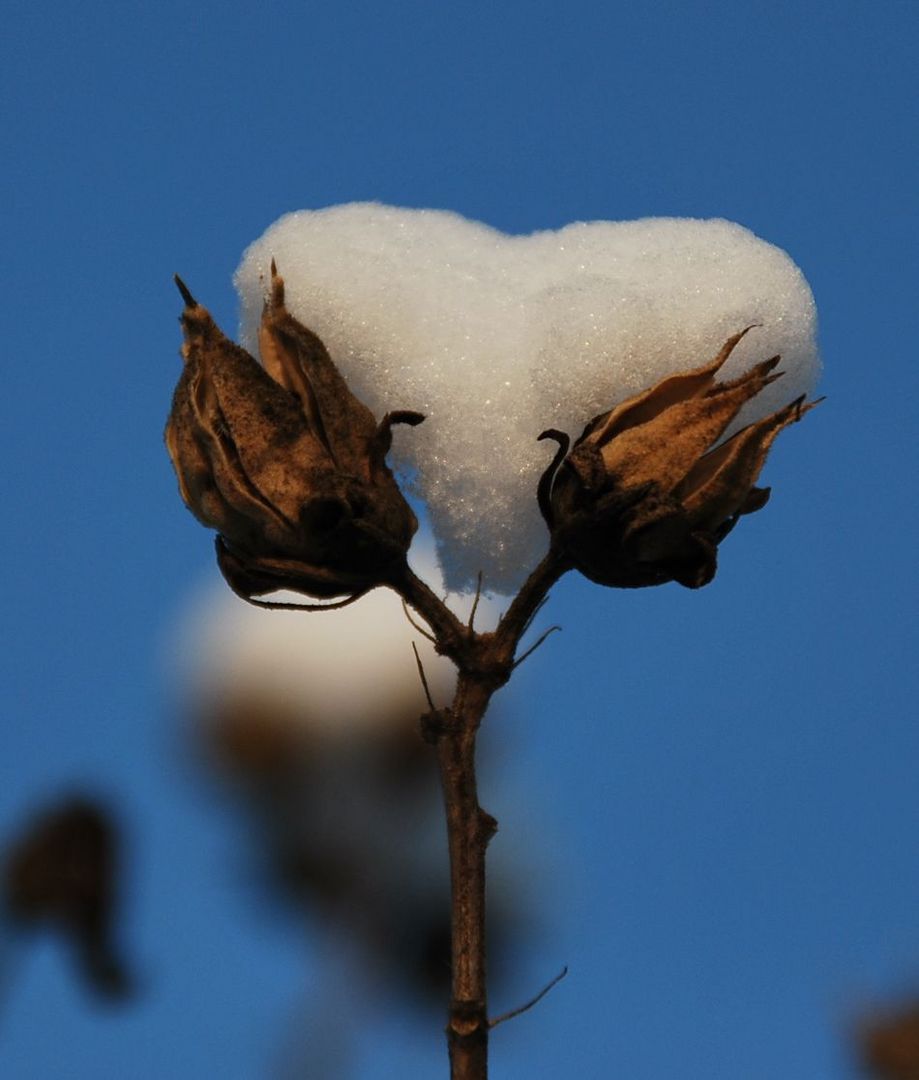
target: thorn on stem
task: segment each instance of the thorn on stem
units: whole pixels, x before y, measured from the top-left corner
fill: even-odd
[[[527,633],[536,617],[548,601],[549,599],[549,594],[547,593],[537,604],[525,622],[520,635],[521,637]]]
[[[557,631],[561,631],[562,627],[558,625],[554,625],[545,631],[530,648],[529,648],[515,661],[511,670],[514,670],[522,664],[535,650],[539,648],[552,633]]]
[[[404,613],[411,626],[419,633],[429,641],[436,645],[436,638],[416,622],[411,615],[408,605],[403,598],[402,605]]]
[[[559,974],[554,977],[542,990],[526,1003],[489,1021],[487,1026],[491,1029],[506,1021],[514,1018],[529,1010],[545,997],[555,986],[567,976],[569,966],[565,965]]]
[[[470,613],[468,623],[468,630],[473,630],[475,617],[481,596],[483,580],[483,573],[479,570],[477,577],[477,586],[474,599]]]
[[[431,695],[429,686],[417,646],[413,640],[412,646],[419,674],[426,698],[427,702],[432,713],[437,711]]]

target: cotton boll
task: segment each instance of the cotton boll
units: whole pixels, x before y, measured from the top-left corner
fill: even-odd
[[[197,598],[180,634],[186,712],[195,736],[247,824],[248,860],[258,890],[282,902],[286,908],[322,921],[324,937],[332,930],[348,943],[356,966],[351,973],[352,987],[378,977],[389,998],[396,991],[441,1009],[449,981],[449,874],[435,752],[421,737],[419,718],[428,708],[412,648],[416,644],[435,703],[449,704],[456,672],[410,624],[396,594],[381,588],[342,610],[321,613],[266,611],[251,607],[222,588]],[[498,869],[492,888],[491,931],[497,959],[519,939],[532,899],[522,900],[519,864]],[[443,591],[428,537],[422,536],[412,559],[417,573],[438,592]],[[483,596],[477,611],[476,626],[494,625],[497,607]],[[469,611],[472,596],[448,598],[457,612]]]
[[[246,251],[235,279],[242,301],[242,337],[253,351],[270,260],[274,258],[286,280],[289,309],[322,337],[353,390],[380,416],[390,409],[414,409],[428,416],[421,428],[396,431],[392,459],[413,481],[429,510],[448,587],[467,591],[481,570],[488,590],[512,593],[546,548],[545,528],[536,508],[535,488],[552,450],[535,438],[546,427],[561,428],[576,437],[590,418],[670,373],[711,359],[727,337],[753,322],[763,325],[744,339],[722,374],[729,379],[756,361],[781,352],[785,376],[750,404],[738,423],[761,417],[812,388],[818,373],[813,299],[804,278],[786,254],[740,226],[722,220],[646,219],[641,221],[576,223],[558,231],[512,237],[449,212],[405,210],[365,203],[290,214],[280,220]]]
[[[451,662],[436,654],[430,642],[412,627],[395,592],[379,588],[348,607],[326,612],[266,611],[247,604],[222,587],[203,596],[194,604],[181,633],[184,679],[193,709],[215,710],[214,703],[258,701],[260,708],[303,728],[316,739],[353,739],[361,733],[386,733],[386,729],[416,725],[420,715],[428,709],[412,646],[417,647],[435,704],[446,704],[452,695],[456,672]],[[429,542],[421,538],[421,549],[413,560],[418,574],[437,590],[444,591]],[[476,622],[485,627],[495,618],[494,604],[483,599]],[[470,598],[458,597],[458,611],[470,603]]]

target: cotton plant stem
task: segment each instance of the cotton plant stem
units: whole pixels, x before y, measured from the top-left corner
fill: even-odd
[[[461,677],[454,704],[447,723],[437,740],[437,753],[444,799],[449,849],[452,908],[451,926],[452,980],[447,1034],[452,1080],[483,1080],[487,1077],[488,1031],[485,931],[485,861],[487,845],[497,827],[496,821],[479,805],[476,782],[475,757],[477,731],[491,692]]]
[[[503,650],[509,657],[512,669],[514,656],[521,639],[526,632],[553,585],[569,570],[573,568],[564,555],[552,547],[529,576],[500,621],[496,634]]]
[[[451,707],[432,711],[424,720],[425,735],[436,745],[445,809],[450,860],[452,981],[447,1033],[451,1080],[487,1080],[489,1022],[487,1014],[485,864],[487,845],[497,829],[497,821],[479,805],[476,777],[476,736],[493,694],[510,679],[518,646],[552,586],[570,566],[554,551],[550,551],[526,581],[494,632],[477,633],[471,625],[464,625],[408,567],[394,585],[403,598],[427,623],[436,650],[453,660],[459,670],[456,691]]]

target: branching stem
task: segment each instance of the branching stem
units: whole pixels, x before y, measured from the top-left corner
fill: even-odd
[[[406,603],[415,610],[432,631],[437,651],[453,660],[459,670],[455,695],[450,708],[431,712],[425,719],[424,732],[436,747],[444,801],[450,858],[452,983],[447,1032],[451,1080],[486,1080],[488,1071],[488,1041],[490,1026],[487,1010],[485,927],[485,862],[487,845],[497,829],[497,821],[480,806],[477,788],[475,754],[477,733],[492,696],[511,676],[519,643],[551,587],[570,566],[551,549],[527,580],[494,631],[478,634],[470,623],[464,625],[435,593],[407,567],[393,584]]]

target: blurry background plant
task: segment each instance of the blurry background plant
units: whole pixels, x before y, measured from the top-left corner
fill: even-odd
[[[6,844],[2,854],[2,934],[9,940],[0,958],[0,981],[9,992],[18,967],[22,936],[45,932],[55,934],[71,952],[77,973],[89,989],[103,998],[120,999],[128,995],[132,982],[119,942],[119,895],[123,888],[124,857],[121,834],[112,810],[97,799],[82,794],[67,797],[37,809]]]
[[[914,998],[873,1012],[863,1017],[856,1029],[856,1051],[857,1057],[866,1074],[874,1080],[919,1080],[919,1000]]]
[[[344,1073],[361,1014],[384,999],[424,1010],[439,1028],[450,985],[450,900],[441,793],[431,747],[420,737],[419,718],[427,706],[412,647],[419,649],[432,695],[445,703],[452,696],[456,669],[413,630],[395,593],[379,588],[348,608],[310,616],[301,612],[261,611],[240,603],[226,589],[199,595],[181,631],[184,734],[211,786],[243,824],[244,849],[238,854],[256,891],[282,905],[301,922],[337,944],[308,982],[317,988],[295,1025],[311,1032],[299,1054],[308,1059],[322,1045],[329,1077]],[[490,880],[490,964],[493,982],[502,998],[515,991],[508,978],[515,956],[532,941],[542,920],[540,883],[534,876],[535,854],[524,849],[509,853]],[[421,540],[420,572],[436,583],[438,567]],[[496,603],[482,598],[477,616],[485,623],[496,617]],[[500,791],[501,780],[485,755],[483,770]],[[314,1060],[302,1075],[321,1075]],[[340,996],[326,997],[335,986],[348,986]],[[451,598],[468,610],[472,597]]]

